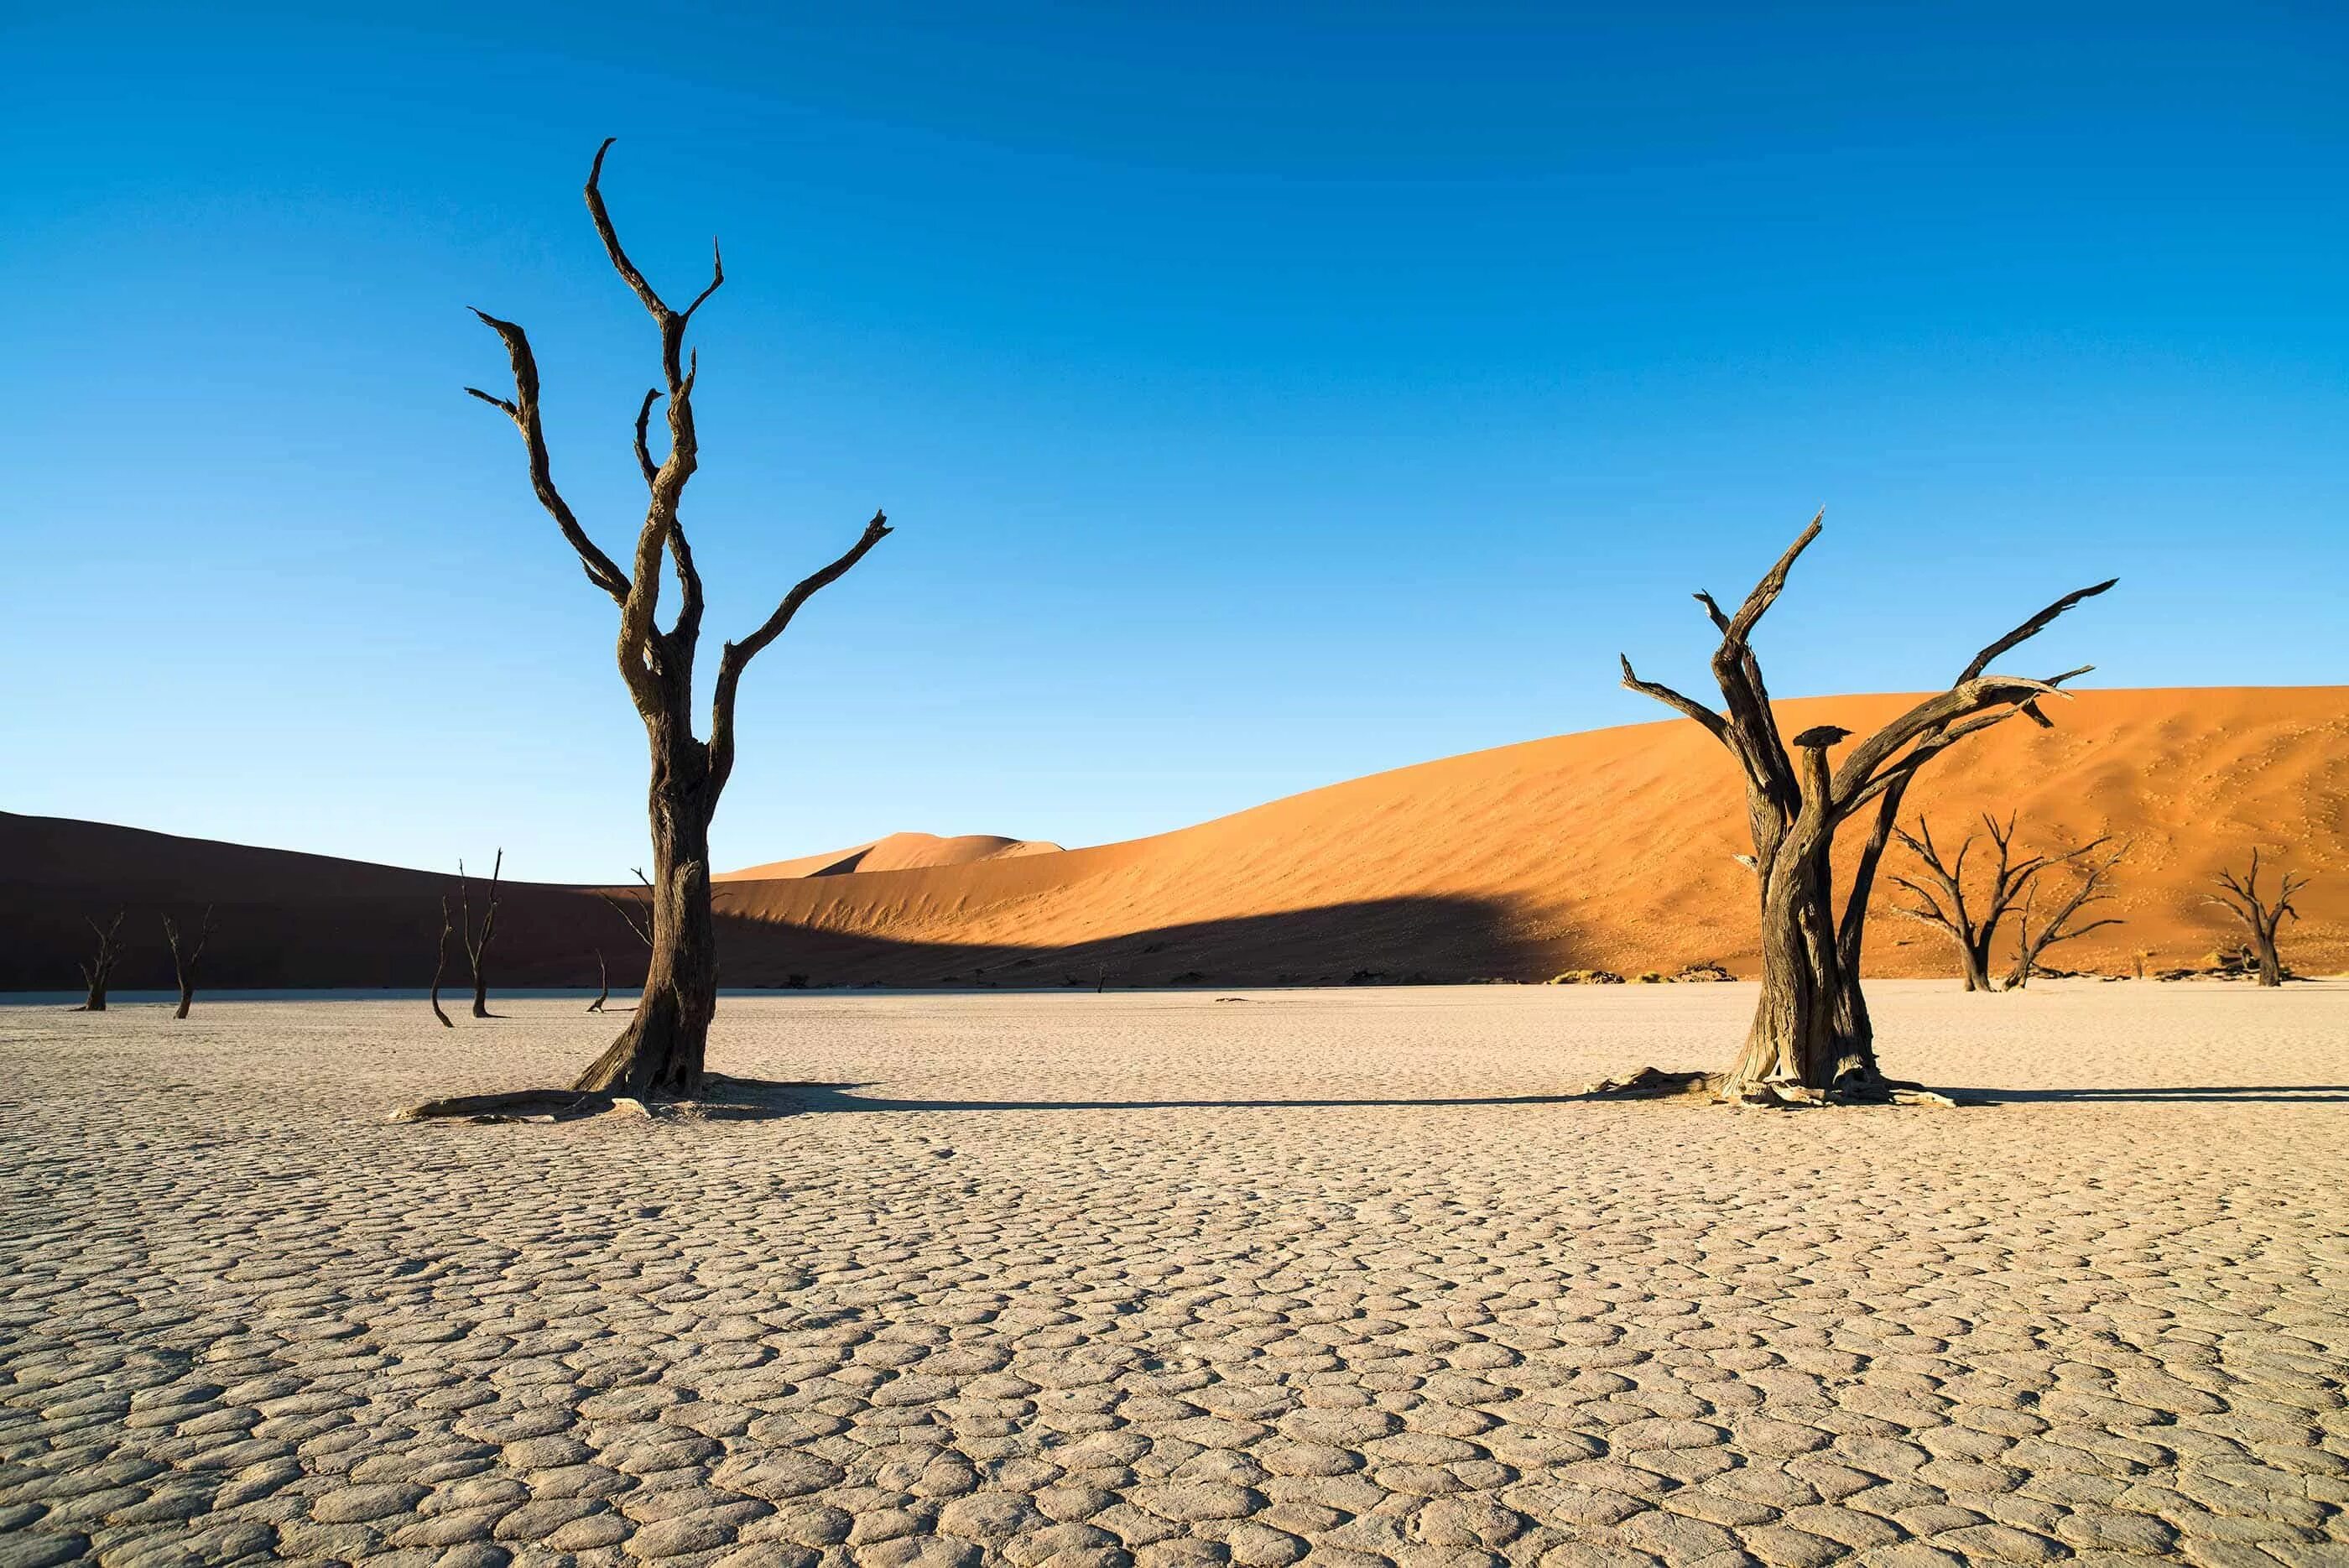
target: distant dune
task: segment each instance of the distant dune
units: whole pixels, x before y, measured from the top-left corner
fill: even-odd
[[[757,881],[961,866],[989,859],[1062,851],[1059,844],[982,835],[943,837],[923,833],[901,832],[850,848],[774,862],[716,875],[715,882]]]
[[[1353,780],[1156,837],[1071,851],[1020,841],[910,835],[731,874],[717,891],[726,983],[1062,985],[1541,978],[1571,967],[1665,971],[1704,960],[1754,972],[1754,924],[1739,787],[1727,756],[1693,723],[1670,721],[1525,742]],[[2315,877],[2283,940],[2287,961],[2306,973],[2349,971],[2349,688],[2092,691],[2054,707],[2053,732],[2012,722],[1970,742],[1928,774],[1909,798],[1951,841],[1984,809],[2019,812],[2021,844],[2034,850],[2110,831],[2134,842],[2106,911],[2127,921],[2053,953],[2066,967],[2123,971],[2147,949],[2148,968],[2197,961],[2230,936],[2223,914],[2200,901],[2209,876],[2258,844]],[[161,909],[222,903],[214,984],[416,984],[429,977],[442,877],[56,820],[0,816],[0,987],[66,988],[86,941],[80,917],[129,903],[135,926]],[[501,919],[501,971],[512,982],[591,982],[601,946],[618,982],[642,961],[618,919],[583,889],[523,888]],[[1876,974],[1953,973],[1939,933],[1884,916],[1880,892],[1866,964]],[[1782,705],[1789,730],[1829,721],[1864,731],[1914,699],[1882,695],[1798,700]],[[160,940],[126,960],[122,985],[161,983]]]

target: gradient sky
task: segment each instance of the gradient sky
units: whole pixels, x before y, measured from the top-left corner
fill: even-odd
[[[655,364],[652,328],[604,263],[578,194],[595,142],[617,135],[605,188],[634,254],[673,299],[689,296],[720,234],[730,282],[698,319],[703,462],[686,512],[710,587],[704,665],[885,504],[900,529],[751,668],[717,857],[735,865],[914,828],[1094,842],[1167,829],[1367,771],[1661,712],[1615,686],[1615,651],[1694,688],[1711,641],[1688,591],[1739,594],[1820,504],[1829,524],[1761,640],[1782,694],[1939,686],[1975,648],[2060,591],[2116,572],[2125,579],[2018,665],[2030,673],[2094,660],[2104,685],[2342,682],[2349,667],[2349,11],[2329,5],[1746,7],[1039,6],[726,9],[522,4],[321,17],[323,8],[8,6],[0,26],[0,364],[10,700],[0,707],[0,806],[417,865],[490,858],[527,878],[616,878],[644,859],[644,739],[611,661],[614,618],[530,496],[512,429],[460,389],[505,374],[470,304],[523,321],[539,348],[557,475],[592,532],[623,559],[643,509],[626,430]]]

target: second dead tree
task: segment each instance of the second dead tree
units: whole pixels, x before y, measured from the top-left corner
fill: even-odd
[[[2022,919],[2032,905],[2039,878],[2060,867],[2079,866],[2089,871],[2085,880],[2033,936],[2026,922],[2020,928],[2018,959],[2006,981],[2010,987],[2026,983],[2040,950],[2114,920],[2066,930],[2066,925],[2085,905],[2106,896],[2097,890],[2120,853],[2098,864],[2089,858],[2110,840],[2106,835],[2060,854],[2014,857],[2015,815],[2002,822],[1985,813],[1982,818],[1995,857],[1982,905],[1970,905],[1966,886],[1966,863],[1978,840],[1970,833],[1952,857],[1944,857],[1923,815],[1918,817],[1915,832],[1895,826],[1892,834],[1920,862],[1921,880],[1896,875],[1889,879],[1917,900],[1915,907],[1892,906],[1891,913],[1945,930],[1957,951],[1965,992],[1993,991],[1990,970],[1997,934],[2010,915]]]
[[[196,970],[210,937],[217,929],[212,905],[206,905],[199,929],[193,934],[191,941],[184,941],[181,931],[170,915],[161,916],[161,924],[172,958],[179,997],[173,1016],[177,1020],[186,1020],[191,1009]]]
[[[97,937],[98,945],[92,959],[79,966],[87,985],[86,1002],[76,1011],[95,1012],[107,1011],[109,979],[120,956],[119,929],[125,916],[119,911],[107,926],[101,928],[94,919],[86,918],[86,922]]]
[[[470,916],[469,889],[461,859],[459,863],[460,937],[469,962],[473,986],[471,1015],[478,1020],[492,1017],[487,1006],[485,959],[492,939],[502,857],[502,846],[498,851],[489,888],[484,917],[477,934]]]
[[[1734,756],[1745,776],[1747,816],[1754,844],[1764,964],[1762,992],[1743,1051],[1711,1087],[1723,1100],[1816,1104],[1831,1091],[1846,1098],[1878,1098],[1911,1086],[1887,1080],[1878,1071],[1859,972],[1869,888],[1904,790],[1919,771],[1954,743],[2020,713],[2048,726],[2039,705],[2085,668],[2042,680],[1991,673],[1989,666],[2077,604],[2111,587],[2111,580],[2067,594],[1979,652],[1947,690],[1924,700],[1849,748],[1839,766],[1826,753],[1853,735],[1837,725],[1822,725],[1783,738],[1750,638],[1781,593],[1795,560],[1821,531],[1816,518],[1732,615],[1705,593],[1695,596],[1722,639],[1711,663],[1726,707],[1718,711],[1663,685],[1641,680],[1624,659],[1622,682],[1699,723]],[[1865,810],[1876,817],[1840,914],[1837,911],[1831,854],[1838,828]]]
[[[633,908],[600,891],[597,896],[621,918],[649,952],[653,947],[653,934],[648,921]],[[595,950],[599,970],[599,994],[588,1006],[589,1012],[603,1012],[605,1009],[609,995],[608,971],[601,947]],[[632,868],[638,881],[646,889],[648,906],[654,890],[642,868]]]
[[[2258,984],[2263,987],[2280,987],[2284,974],[2277,949],[2277,932],[2283,919],[2299,917],[2292,899],[2309,881],[2308,876],[2283,873],[2272,903],[2260,893],[2260,851],[2254,846],[2247,873],[2240,876],[2223,868],[2216,878],[2220,890],[2207,897],[2206,901],[2221,907],[2235,916],[2245,927],[2258,967]]]
[[[2005,980],[2005,990],[2023,989],[2039,970],[2039,956],[2048,948],[2105,927],[2125,923],[2119,917],[2104,917],[2076,925],[2072,924],[2087,907],[2108,899],[2112,895],[2106,889],[2106,880],[2127,854],[2130,846],[2122,842],[2100,858],[2088,858],[2089,853],[2107,841],[2102,838],[2048,863],[2050,867],[2069,864],[2078,874],[2071,889],[2035,929],[2033,924],[2036,887],[2026,893],[2023,909],[2017,915],[2017,957]]]
[[[441,923],[436,952],[436,962],[429,999],[432,1012],[442,1027],[454,1029],[453,1023],[440,1005],[440,993],[445,971],[448,942],[453,929],[447,899],[445,894],[440,900]]]

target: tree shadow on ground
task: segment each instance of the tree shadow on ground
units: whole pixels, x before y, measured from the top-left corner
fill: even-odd
[[[2136,1087],[1996,1088],[1985,1087],[1950,1088],[1944,1092],[1986,1105],[2043,1103],[2323,1104],[2349,1103],[2349,1085],[2269,1085]]]
[[[1589,1097],[1573,1093],[1474,1096],[1102,1099],[926,1099],[860,1095],[854,1091],[871,1086],[862,1083],[789,1082],[726,1077],[712,1074],[704,1098],[695,1105],[699,1115],[715,1119],[761,1119],[782,1116],[822,1113],[1183,1110],[1193,1109],[1278,1109],[1512,1106],[1569,1104]]]

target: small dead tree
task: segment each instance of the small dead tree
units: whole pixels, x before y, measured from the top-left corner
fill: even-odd
[[[2040,957],[2049,948],[2103,928],[2126,923],[2118,917],[2103,917],[2075,924],[2085,910],[2113,897],[2107,889],[2109,877],[2129,850],[2125,841],[2099,857],[2094,853],[2110,841],[2107,836],[2045,861],[2045,870],[2070,866],[2075,873],[2070,888],[2034,929],[2033,920],[2038,888],[2035,878],[2017,916],[2017,956],[2004,981],[2005,990],[2023,989],[2040,968]]]
[[[477,932],[470,916],[469,888],[461,858],[459,862],[459,905],[460,941],[469,961],[473,986],[471,1015],[478,1020],[492,1017],[487,1006],[485,961],[492,938],[499,899],[498,895],[502,857],[502,846],[498,851],[488,892],[484,917]]]
[[[2263,987],[2280,987],[2285,973],[2277,950],[2277,933],[2282,919],[2299,918],[2292,900],[2311,880],[2306,875],[2283,873],[2271,902],[2261,891],[2261,852],[2254,846],[2248,870],[2240,876],[2230,869],[2221,869],[2216,879],[2220,891],[2206,896],[2206,901],[2226,909],[2244,924],[2258,967],[2258,984]]]
[[[2112,580],[2068,594],[1978,653],[1947,691],[1920,701],[1848,750],[1838,766],[1827,754],[1852,733],[1826,724],[1783,739],[1750,639],[1781,593],[1794,563],[1821,531],[1816,517],[1732,616],[1703,592],[1695,596],[1722,638],[1711,663],[1727,707],[1717,711],[1668,687],[1641,680],[1624,658],[1621,681],[1699,723],[1733,755],[1744,774],[1762,925],[1763,990],[1744,1047],[1715,1088],[1724,1099],[1815,1104],[1830,1091],[1846,1097],[1878,1097],[1914,1086],[1886,1081],[1878,1069],[1859,974],[1868,893],[1906,786],[1927,763],[1957,742],[2021,713],[2049,726],[2039,704],[2085,669],[2041,680],[1989,673],[1989,665],[2079,602],[2110,588]],[[1837,832],[1851,817],[1870,807],[1877,813],[1850,894],[1837,915],[1831,854]]]
[[[184,942],[180,929],[169,914],[162,916],[161,924],[172,958],[179,995],[174,1019],[185,1020],[191,1010],[196,969],[210,938],[216,929],[213,907],[207,904],[200,925],[191,940]]]
[[[446,967],[447,950],[453,927],[447,898],[444,894],[440,900],[441,925],[437,947],[436,962],[429,999],[432,1012],[442,1027],[453,1029],[453,1023],[441,1007],[440,995]]]
[[[878,511],[846,553],[797,584],[748,639],[721,648],[706,742],[693,734],[694,667],[703,611],[703,585],[679,517],[680,501],[699,461],[693,404],[698,362],[684,349],[688,322],[725,280],[715,245],[710,282],[681,312],[669,306],[625,253],[598,187],[609,140],[595,156],[584,192],[594,226],[614,269],[648,312],[659,334],[662,384],[646,392],[636,420],[635,456],[650,498],[626,571],[592,541],[554,484],[541,419],[539,369],[522,326],[475,311],[505,345],[515,382],[512,399],[466,389],[509,417],[522,433],[533,492],[583,565],[589,581],[618,607],[617,667],[649,740],[651,775],[648,806],[653,847],[652,949],[641,1000],[626,1029],[577,1081],[580,1091],[617,1091],[639,1098],[691,1096],[702,1084],[709,1028],[716,1008],[718,968],[708,839],[711,819],[734,763],[737,691],[750,660],[780,637],[809,597],[849,572],[891,530]],[[679,580],[680,603],[676,621],[665,631],[657,623],[665,560]],[[667,453],[656,464],[646,434],[652,409],[666,399]]]
[[[1934,842],[1928,821],[1920,814],[1915,833],[1895,826],[1894,836],[1920,862],[1923,882],[1897,875],[1890,880],[1918,901],[1913,907],[1893,906],[1892,914],[1941,929],[1951,937],[1960,960],[1963,989],[1969,992],[1992,991],[1988,962],[1997,931],[2047,860],[2043,856],[2016,862],[2012,855],[2015,816],[2012,814],[2003,825],[1987,813],[1982,818],[1997,856],[1984,905],[1978,910],[1969,906],[1964,881],[1965,863],[1977,840],[1971,833],[1947,861]]]
[[[650,925],[633,905],[623,903],[599,891],[597,896],[624,921],[641,942],[649,950],[654,946]],[[589,1012],[601,1012],[605,1010],[609,994],[608,971],[602,950],[599,946],[595,950],[599,971],[599,994],[588,1006]],[[641,867],[632,868],[638,881],[650,895],[651,886]]]
[[[109,977],[121,954],[119,934],[125,917],[125,911],[119,911],[107,926],[100,927],[93,917],[84,919],[98,941],[92,959],[78,965],[87,986],[86,1002],[75,1011],[99,1012],[108,1010],[108,988]]]

